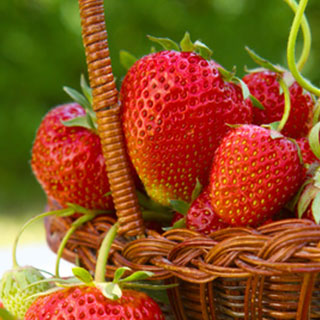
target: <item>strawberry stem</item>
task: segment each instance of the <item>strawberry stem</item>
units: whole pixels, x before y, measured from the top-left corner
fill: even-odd
[[[320,96],[320,89],[315,86],[302,76],[299,71],[296,64],[295,59],[295,49],[298,32],[300,27],[306,6],[307,6],[308,0],[300,0],[291,28],[289,35],[287,49],[287,60],[288,66],[293,76],[298,83],[304,88],[308,91],[316,95],[316,96]]]
[[[57,256],[55,268],[55,274],[58,279],[60,277],[59,272],[60,262],[62,255],[67,243],[71,236],[76,230],[78,228],[87,222],[93,219],[96,215],[96,213],[92,211],[89,211],[88,213],[80,217],[72,223],[71,227],[69,228],[60,244],[59,248],[57,252]]]
[[[54,215],[61,216],[68,216],[74,214],[74,210],[73,209],[68,207],[68,208],[43,213],[32,218],[25,223],[21,228],[14,240],[12,255],[13,265],[14,268],[18,268],[19,266],[16,255],[18,242],[21,236],[25,229],[29,227],[32,223],[37,221],[43,218]]]
[[[305,16],[305,14],[303,14],[301,25],[304,40],[302,52],[298,62],[297,63],[297,68],[300,72],[302,70],[309,56],[311,47],[311,36],[310,27],[308,21]],[[295,0],[284,0],[291,8],[296,14],[298,7],[298,5]]]
[[[283,91],[285,104],[284,105],[284,112],[281,119],[279,124],[276,130],[280,132],[284,127],[289,117],[290,112],[291,108],[290,94],[289,89],[283,78],[279,77],[278,81],[280,86]]]
[[[105,281],[105,278],[106,266],[110,250],[113,242],[117,234],[118,227],[118,223],[115,223],[108,231],[106,236],[104,238],[100,247],[97,259],[95,273],[95,282],[97,283],[101,283]]]

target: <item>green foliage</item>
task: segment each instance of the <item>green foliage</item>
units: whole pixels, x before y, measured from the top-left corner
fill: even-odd
[[[86,72],[85,57],[81,39],[80,21],[78,10],[78,0],[1,0],[0,5],[0,91],[1,95],[0,132],[0,214],[11,209],[24,211],[28,204],[44,206],[45,200],[42,190],[32,175],[29,163],[32,143],[37,128],[44,115],[51,107],[71,100],[61,89],[65,85],[79,89],[79,75]],[[294,15],[291,10],[282,0],[151,0],[107,0],[105,4],[111,58],[115,75],[119,86],[126,70],[120,63],[119,50],[126,50],[138,57],[150,52],[151,45],[146,35],[151,34],[158,37],[168,37],[178,42],[188,30],[194,39],[199,39],[213,49],[213,58],[227,69],[237,66],[238,76],[242,76],[244,66],[256,67],[244,49],[246,45],[273,62],[286,66],[285,51],[289,28]],[[315,57],[320,56],[320,29],[317,22],[320,12],[320,2],[314,0],[309,3],[306,14],[309,20],[314,41],[311,58],[303,72],[312,81],[317,84],[320,79]]]

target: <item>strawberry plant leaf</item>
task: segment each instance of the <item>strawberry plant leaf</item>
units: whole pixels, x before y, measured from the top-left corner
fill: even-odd
[[[316,195],[318,191],[318,189],[313,187],[310,183],[301,194],[297,207],[298,217],[301,218],[309,206],[311,202]]]
[[[182,218],[177,221],[173,224],[172,229],[174,229],[185,228],[186,226],[186,221],[185,217],[183,218]]]
[[[200,55],[202,57],[207,60],[211,60],[210,59],[213,53],[211,49],[203,43],[201,41],[197,40],[194,44],[194,51]]]
[[[180,49],[177,43],[172,40],[168,38],[161,38],[148,35],[148,39],[159,44],[166,50],[171,50],[180,51]]]
[[[131,269],[128,267],[121,267],[119,268],[115,271],[114,276],[113,282],[116,283],[120,280],[126,271],[130,271]]]
[[[89,130],[96,130],[95,125],[94,127],[93,123],[87,115],[79,117],[64,121],[61,121],[62,124],[68,127],[81,127],[85,128]]]
[[[90,110],[92,107],[92,90],[88,84],[86,80],[84,75],[82,74],[81,73],[80,84],[81,88],[84,95],[88,101],[90,105]]]
[[[90,102],[87,100],[85,96],[76,90],[72,88],[65,86],[64,85],[63,89],[72,99],[80,105],[86,110],[88,110],[92,109]]]
[[[186,32],[183,38],[180,43],[181,50],[184,52],[193,52],[195,48],[195,47],[192,41],[191,40],[189,32]]]
[[[105,282],[103,283],[96,283],[96,286],[107,299],[114,300],[120,299],[122,295],[122,291],[120,287],[117,283],[109,282]]]
[[[145,280],[153,276],[154,274],[153,272],[145,271],[137,271],[127,277],[118,281],[120,283],[125,282],[129,282],[140,281]]]
[[[170,203],[173,210],[178,212],[184,215],[186,215],[189,209],[190,205],[190,204],[182,200],[170,200]]]
[[[248,87],[244,81],[241,81],[243,80],[239,78],[234,76],[232,79],[233,82],[239,83],[240,87],[241,87],[244,100],[246,100],[249,96],[250,98],[250,92]]]
[[[90,273],[90,272],[85,269],[81,267],[73,267],[72,270],[72,272],[76,278],[83,282],[83,283],[88,284],[93,282],[93,278]]]
[[[120,53],[120,62],[123,67],[127,70],[129,70],[133,64],[137,61],[137,59],[134,55],[129,52],[125,50],[121,50]]]
[[[264,106],[262,104],[257,98],[250,94],[249,97],[251,101],[253,106],[261,110],[265,110]]]
[[[191,198],[191,202],[192,202],[199,196],[201,192],[203,187],[198,178],[197,177],[195,186],[192,192]]]
[[[232,81],[232,80],[235,76],[236,71],[234,66],[233,71],[229,71],[224,68],[220,67],[218,67],[218,70],[223,79],[228,82]]]
[[[257,54],[251,49],[247,47],[245,47],[246,50],[252,59],[254,61],[259,65],[264,68],[274,72],[282,74],[283,72],[283,70],[279,67],[274,65],[268,61]]]
[[[320,126],[320,122],[318,122],[310,131],[308,139],[309,139],[309,144],[312,151],[315,155],[316,157],[320,159],[320,144],[319,140]]]
[[[318,192],[313,200],[311,208],[314,220],[315,220],[316,224],[319,224],[320,222],[320,192]]]

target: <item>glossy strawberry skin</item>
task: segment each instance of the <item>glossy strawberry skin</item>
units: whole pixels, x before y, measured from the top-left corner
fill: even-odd
[[[49,198],[56,200],[61,206],[65,207],[68,202],[77,204],[89,209],[109,209],[113,207],[111,196],[106,197],[105,195],[110,189],[107,177],[106,168],[99,138],[97,134],[90,130],[82,127],[67,127],[60,122],[86,115],[84,109],[79,105],[75,103],[71,103],[58,106],[49,111],[42,121],[36,135],[32,150],[32,157],[31,164],[33,172]]]
[[[228,227],[229,225],[222,220],[220,216],[215,213],[212,207],[211,198],[210,193],[208,188],[205,188],[202,192],[192,203],[188,211],[186,219],[186,224],[187,228],[197,231],[203,234],[207,235],[217,230],[223,229]]]
[[[233,84],[224,82],[219,73],[215,62],[205,60],[197,54],[190,52],[162,51],[144,57],[136,62],[129,70],[123,81],[120,93],[120,98],[122,102],[122,122],[129,155],[138,174],[144,185],[149,196],[154,200],[164,205],[168,205],[170,199],[179,199],[189,202],[196,179],[197,177],[203,185],[207,183],[212,157],[222,138],[230,128],[226,124],[250,123],[252,119],[252,110],[244,101],[240,88]]]
[[[98,289],[93,287],[72,287],[44,296],[38,298],[30,307],[25,316],[25,320],[56,320],[60,319],[87,320],[130,320],[136,319],[153,320],[164,320],[164,317],[158,305],[144,293],[131,290],[123,290],[123,294],[121,298],[117,300],[110,300],[104,297]]]
[[[210,176],[210,189],[213,210],[225,221],[235,226],[243,226],[247,225],[254,226],[258,225],[270,218],[282,208],[297,191],[303,180],[303,166],[299,158],[297,148],[295,144],[278,133],[255,125],[243,125],[233,130],[224,138],[215,155]],[[278,136],[272,138],[271,134]]]
[[[268,124],[276,121],[280,121],[282,117],[284,109],[284,93],[280,94],[280,86],[277,80],[277,73],[270,71],[260,71],[258,72],[253,72],[244,76],[243,80],[247,85],[252,95],[259,100],[264,107],[264,111],[258,108],[253,108],[253,124],[261,125],[262,124]],[[312,126],[312,115],[314,103],[313,103],[311,95],[308,93],[304,93],[302,89],[296,81],[289,88],[290,93],[291,107],[290,114],[286,124],[281,133],[286,136],[294,138],[299,138],[307,135]]]

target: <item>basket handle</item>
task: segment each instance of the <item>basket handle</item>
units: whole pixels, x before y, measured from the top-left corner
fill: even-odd
[[[108,41],[105,21],[103,0],[79,0],[79,4],[82,32],[82,39],[84,44],[90,84],[92,89],[93,101],[93,108],[97,116],[98,130],[101,142],[103,154],[105,158],[108,177],[119,224],[119,233],[127,237],[140,237],[144,235],[145,230],[143,221],[135,190],[135,186],[133,180],[126,151],[121,123],[120,112],[120,107],[118,99],[118,93],[112,71],[111,60],[109,54]]]

